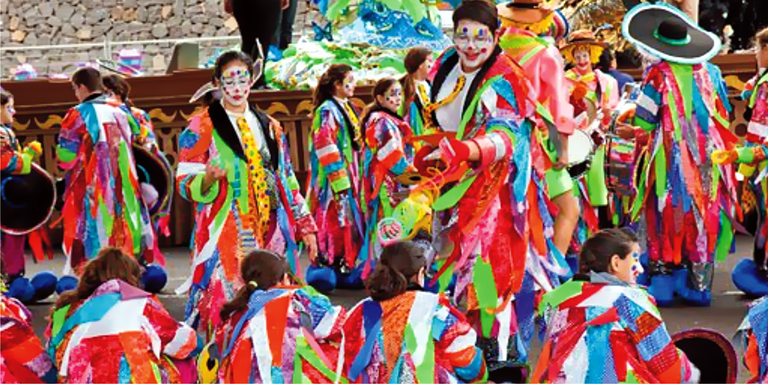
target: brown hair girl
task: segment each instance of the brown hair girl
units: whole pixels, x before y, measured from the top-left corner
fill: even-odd
[[[431,56],[431,50],[425,47],[416,47],[409,50],[404,60],[404,64],[407,74],[401,78],[400,82],[403,88],[403,96],[404,104],[409,102],[416,92],[416,88],[415,81],[413,77],[414,75],[425,61]]]
[[[386,93],[393,85],[397,83],[397,80],[390,78],[385,78],[380,80],[376,83],[372,92],[373,102],[367,105],[362,115],[361,123],[361,127],[365,127],[368,119],[372,113],[377,111],[383,109],[383,107],[378,101],[378,96],[384,97]],[[392,113],[397,114],[397,111],[391,111]]]
[[[115,279],[119,279],[133,286],[140,287],[140,281],[141,269],[138,263],[133,257],[125,255],[120,249],[114,248],[106,248],[101,250],[96,258],[87,263],[84,269],[77,288],[73,291],[69,291],[61,295],[53,307],[53,311],[66,306],[89,298],[96,290],[99,286],[108,281]]]
[[[586,241],[583,246],[579,256],[580,260],[580,273],[585,275],[591,272],[611,272],[611,261],[614,256],[618,256],[622,260],[626,259],[631,252],[633,245],[638,243],[638,239],[634,233],[630,230],[625,228],[613,228],[600,231]]]
[[[379,301],[384,301],[395,297],[406,292],[409,284],[413,279],[425,271],[427,263],[423,250],[414,243],[409,241],[407,242],[398,242],[384,247],[379,261],[367,282],[368,291],[372,299]]]
[[[220,312],[221,321],[226,321],[233,313],[245,309],[248,305],[251,296],[257,289],[266,290],[279,284],[283,281],[288,270],[288,264],[286,259],[282,256],[274,252],[260,249],[252,251],[241,261],[240,268],[240,272],[245,285],[232,300],[224,304]]]
[[[314,108],[319,107],[322,103],[334,96],[335,87],[337,83],[343,83],[344,79],[348,73],[352,72],[352,67],[346,64],[333,64],[322,75],[314,92],[313,97]]]

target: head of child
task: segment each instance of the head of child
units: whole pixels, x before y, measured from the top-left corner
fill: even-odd
[[[286,258],[274,252],[262,249],[253,251],[240,261],[240,270],[241,276],[245,284],[239,291],[233,300],[223,305],[220,314],[222,321],[227,319],[234,313],[246,308],[252,294],[257,290],[267,290],[284,282],[289,269],[289,266]]]
[[[392,78],[386,78],[378,81],[375,86],[373,92],[373,96],[376,104],[382,108],[389,110],[390,112],[397,113],[402,103],[402,88],[399,82]]]
[[[13,122],[13,117],[15,113],[13,96],[8,92],[4,90],[0,90],[0,107],[2,108],[0,111],[0,124],[6,125],[10,126]]]
[[[352,67],[346,64],[332,64],[322,75],[314,92],[313,99],[314,107],[317,108],[324,102],[335,96],[340,99],[347,99],[353,97],[356,86],[354,76],[352,72]]]
[[[756,57],[758,64],[758,68],[768,68],[768,27],[763,29],[756,34],[755,41],[755,49]]]
[[[126,283],[136,287],[140,287],[141,268],[138,262],[132,257],[124,254],[120,249],[114,248],[105,248],[99,252],[96,258],[88,262],[85,266],[76,289],[62,294],[54,306],[54,310],[87,299],[103,284],[111,280],[118,279]]]
[[[642,272],[642,267],[639,261],[640,248],[637,237],[631,230],[623,228],[601,230],[584,243],[580,255],[580,270],[581,274],[598,273],[607,273],[629,284],[634,284],[637,278]]]
[[[239,51],[227,51],[217,58],[214,70],[213,80],[213,84],[219,88],[225,108],[233,112],[243,112],[247,107],[248,99],[252,85],[256,82],[256,72],[260,72],[260,63],[254,69],[254,63],[249,56]]]
[[[406,292],[410,283],[417,284],[423,286],[426,273],[427,261],[422,249],[411,241],[395,243],[385,246],[373,272],[366,283],[371,298],[377,301],[384,301],[393,298]]]

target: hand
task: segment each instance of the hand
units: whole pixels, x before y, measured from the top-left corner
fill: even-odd
[[[471,151],[469,143],[471,141],[462,141],[454,139],[443,139],[440,144],[440,150],[441,150],[443,159],[449,164],[449,168],[454,166],[458,166],[461,162],[469,160]],[[477,149],[478,153],[479,149]]]
[[[227,176],[227,171],[219,167],[218,163],[210,162],[206,165],[202,188],[205,193],[214,182]]]
[[[304,235],[302,240],[307,248],[308,255],[310,263],[314,264],[318,253],[318,249],[317,238],[315,233],[308,233]]]
[[[281,0],[281,9],[284,10],[289,8],[290,6],[290,1],[288,0]]]
[[[615,130],[616,134],[621,138],[626,140],[630,140],[634,138],[635,138],[635,127],[627,124],[620,123],[616,126]]]
[[[434,168],[436,166],[436,162],[434,161],[425,160],[425,158],[434,152],[436,148],[426,145],[424,145],[416,154],[414,157],[414,161],[413,165],[416,167],[420,174],[427,177],[431,176],[431,173],[429,172],[430,168]]]
[[[714,163],[720,165],[728,165],[733,163],[738,160],[738,152],[735,150],[717,150],[712,153],[711,158]]]

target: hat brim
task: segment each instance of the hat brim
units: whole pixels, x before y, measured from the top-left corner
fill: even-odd
[[[151,216],[155,215],[167,207],[173,192],[173,187],[172,170],[166,158],[161,157],[139,145],[133,145],[133,151],[138,177],[140,183],[147,183],[153,186],[158,193],[158,198],[156,203],[147,207]]]
[[[720,39],[713,34],[702,29],[680,10],[668,5],[643,3],[631,9],[625,17],[622,26],[622,32],[624,37],[639,48],[664,60],[684,64],[695,64],[708,61],[718,54],[722,46]],[[683,22],[686,26],[690,41],[681,45],[664,42],[654,36],[655,32],[663,21],[668,18],[674,18]]]
[[[549,8],[537,8],[533,9],[527,8],[516,8],[512,2],[497,4],[497,11],[500,18],[509,20],[517,23],[530,24],[536,23],[542,21],[556,10]],[[530,18],[521,17],[525,15],[535,16]]]
[[[574,49],[579,46],[596,46],[604,49],[608,47],[606,43],[595,40],[583,40],[581,41],[577,41],[569,43],[565,45],[561,48],[560,49],[561,52],[569,49],[574,48]]]
[[[0,229],[4,232],[15,235],[22,235],[32,232],[47,222],[52,214],[56,197],[56,188],[54,178],[38,165],[33,163],[29,174],[23,175],[10,175],[2,177],[2,198],[0,198]],[[15,201],[9,201],[12,194]],[[11,190],[16,189],[16,194]]]

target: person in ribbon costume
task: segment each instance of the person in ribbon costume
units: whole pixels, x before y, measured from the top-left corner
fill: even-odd
[[[424,105],[430,102],[429,98],[431,86],[429,79],[429,71],[432,65],[432,51],[425,47],[417,47],[409,50],[404,60],[404,64],[407,74],[401,78],[400,82],[403,89],[403,102],[399,113],[407,121],[411,128],[413,135],[416,136],[427,134],[424,130]],[[420,149],[412,145],[407,145],[416,150]],[[412,159],[413,153],[407,153]],[[420,143],[412,143],[417,147]]]
[[[720,70],[707,62],[719,52],[721,44],[716,36],[700,28],[678,9],[663,3],[649,4],[644,3],[636,6],[626,14],[622,28],[624,37],[643,51],[660,59],[647,68],[641,86],[633,125],[649,133],[650,137],[638,160],[637,195],[634,201],[632,214],[640,235],[650,279],[649,293],[655,297],[659,305],[669,305],[677,294],[690,304],[708,306],[711,300],[711,289],[715,261],[722,261],[732,249],[734,236],[733,222],[741,214],[737,200],[735,172],[733,165],[719,165],[710,160],[714,150],[731,150],[737,138],[729,131],[727,91]]]
[[[224,303],[234,298],[236,293],[245,283],[238,274],[240,260],[252,249],[266,249],[287,255],[293,274],[300,279],[299,252],[297,242],[304,241],[311,259],[317,253],[316,226],[299,190],[299,185],[293,170],[286,138],[279,123],[263,112],[249,105],[247,99],[254,81],[259,77],[263,62],[259,60],[254,64],[246,54],[230,50],[219,57],[215,66],[212,84],[204,86],[198,96],[217,88],[221,98],[193,116],[179,138],[180,153],[176,177],[177,189],[182,197],[194,204],[194,219],[195,225],[193,259],[190,279],[178,291],[189,289],[190,296],[185,315],[187,323],[209,336],[220,320],[219,311]]]
[[[354,383],[381,383],[385,382],[416,383],[484,382],[488,376],[482,352],[476,345],[477,334],[461,313],[449,303],[444,296],[424,291],[427,261],[422,248],[411,242],[397,242],[384,247],[380,261],[367,281],[370,296],[354,306],[344,324],[345,374]]]
[[[747,369],[750,377],[747,383],[765,383],[768,378],[768,355],[766,345],[768,342],[768,321],[766,321],[766,315],[768,315],[768,300],[764,297],[751,304],[747,314],[744,319],[737,332],[737,336],[741,337],[746,347],[744,350],[743,363]]]
[[[580,256],[580,273],[553,291],[546,294],[540,308],[546,320],[547,337],[531,382],[540,383],[595,383],[599,382],[626,383],[699,383],[700,371],[673,342],[653,298],[635,280],[642,270],[639,260],[640,248],[637,238],[629,229],[615,229],[601,230],[583,244]]]
[[[0,382],[9,384],[24,383],[57,383],[57,370],[46,350],[43,347],[32,326],[32,314],[21,302],[0,292],[0,321],[2,325],[2,331],[0,335]]]
[[[601,227],[610,226],[608,207],[608,190],[606,186],[604,163],[605,157],[605,147],[602,142],[603,134],[608,129],[613,111],[618,104],[620,92],[617,80],[593,67],[598,61],[606,45],[596,39],[594,33],[588,30],[579,30],[571,33],[567,44],[560,49],[566,61],[575,65],[565,73],[566,81],[569,91],[570,101],[574,107],[576,129],[586,130],[593,127],[594,120],[601,118],[597,132],[588,132],[597,146],[589,171],[574,184],[574,194],[579,198],[583,213],[579,221],[578,231],[573,241],[576,253],[581,244]]]
[[[573,194],[573,182],[565,168],[568,164],[568,138],[574,130],[573,119],[573,108],[568,100],[568,91],[565,81],[563,60],[554,43],[566,36],[569,28],[567,20],[559,11],[546,6],[542,0],[516,0],[497,6],[502,28],[499,46],[521,66],[529,80],[534,94],[548,116],[538,123],[553,129],[537,130],[540,144],[547,155],[545,159],[549,165],[546,170],[546,183],[550,199],[559,208],[555,221],[553,241],[560,252],[565,255],[569,247],[580,216],[578,201]],[[560,153],[556,149],[556,140],[561,144]],[[552,139],[549,135],[557,135]]]
[[[485,1],[464,1],[453,13],[455,45],[440,56],[432,70],[433,85],[430,105],[426,106],[430,122],[440,133],[417,153],[414,163],[421,173],[440,181],[430,181],[444,186],[441,196],[433,203],[435,221],[433,235],[438,263],[444,263],[435,277],[443,289],[452,273],[457,277],[453,296],[455,304],[467,312],[468,319],[481,333],[481,342],[492,377],[495,370],[517,369],[527,361],[527,348],[518,344],[520,332],[533,334],[534,279],[545,290],[551,289],[567,271],[567,266],[552,242],[553,220],[550,211],[554,209],[547,197],[543,156],[537,144],[534,121],[536,101],[522,68],[502,52],[498,45],[498,21],[496,7]],[[447,169],[434,175],[434,157],[446,164]],[[522,287],[528,293],[523,301],[512,302],[512,296],[520,292]],[[531,320],[518,327],[517,317]],[[523,281],[527,269],[533,279]],[[517,304],[522,312],[515,315]],[[439,140],[439,152],[434,150]]]
[[[138,288],[141,268],[136,261],[115,248],[106,248],[85,266],[81,280],[76,290],[61,295],[54,305],[49,326],[45,333],[48,340],[48,351],[59,369],[59,382],[84,383],[185,383],[196,382],[196,372],[193,359],[199,352],[201,345],[196,332],[186,324],[178,322],[167,312],[157,297]]]
[[[314,94],[314,119],[310,134],[310,180],[307,195],[311,212],[319,226],[319,259],[313,259],[307,274],[307,282],[322,291],[330,291],[337,287],[362,288],[360,264],[366,261],[368,254],[360,252],[365,234],[364,207],[361,197],[361,170],[360,157],[363,146],[359,115],[350,98],[354,96],[355,82],[351,67],[345,64],[334,64],[329,67],[320,79]]]
[[[121,248],[125,253],[150,262],[154,254],[155,232],[150,220],[149,212],[141,197],[139,181],[132,149],[133,133],[129,122],[131,118],[116,101],[104,94],[101,75],[95,68],[86,67],[78,70],[73,74],[71,82],[80,104],[70,109],[62,121],[57,152],[60,167],[67,172],[67,186],[64,197],[64,206],[62,211],[64,230],[63,248],[68,260],[64,274],[74,269],[76,273],[89,260],[93,259],[102,248],[109,246]]]
[[[234,299],[223,306],[221,312],[222,322],[216,330],[215,343],[221,359],[218,375],[219,383],[302,383],[339,382],[343,359],[339,352],[339,345],[342,341],[342,328],[346,312],[342,306],[333,306],[328,299],[311,288],[291,285],[288,270],[288,264],[285,258],[271,251],[257,250],[248,254],[241,263],[241,275],[243,280],[248,282],[238,293]]]
[[[737,287],[746,293],[757,296],[763,296],[768,295],[767,269],[766,264],[768,260],[768,248],[766,244],[768,240],[768,223],[766,219],[768,199],[768,180],[766,176],[768,170],[768,27],[755,35],[755,51],[758,68],[758,73],[746,85],[741,97],[747,101],[747,112],[745,116],[750,120],[747,126],[746,145],[729,151],[718,152],[712,159],[720,164],[739,163],[739,173],[745,176],[745,187],[753,192],[757,201],[756,208],[759,212],[760,221],[757,226],[753,254],[753,259],[742,259],[732,272],[732,279]]]

